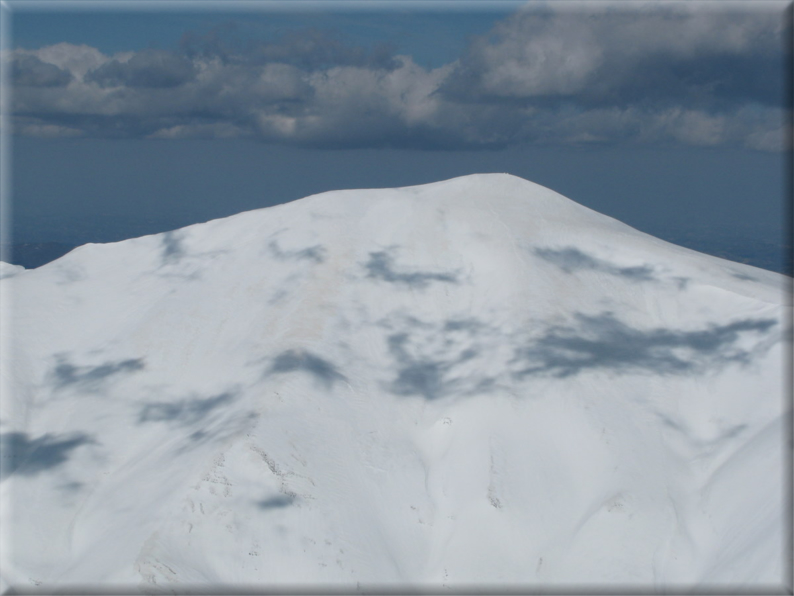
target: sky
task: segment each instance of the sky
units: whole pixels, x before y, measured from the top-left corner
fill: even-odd
[[[11,132],[6,203],[14,242],[107,242],[166,230],[335,189],[405,186],[479,172],[508,172],[547,186],[582,204],[638,228],[668,239],[685,232],[780,241],[788,214],[785,113],[788,102],[784,51],[790,18],[785,2],[536,2],[332,2],[60,3],[16,0],[3,15],[6,26],[0,63],[12,86],[3,98],[3,133]]]

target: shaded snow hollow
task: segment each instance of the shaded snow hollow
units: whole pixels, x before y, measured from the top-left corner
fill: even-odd
[[[272,589],[321,586],[350,591],[407,587],[430,589],[566,588],[583,589],[774,587],[784,582],[785,361],[790,299],[784,276],[697,253],[656,239],[532,183],[509,175],[475,175],[417,187],[331,192],[174,231],[105,245],[86,245],[36,270],[15,270],[0,285],[5,306],[2,371],[2,585],[43,590],[67,585],[151,591],[244,586]]]

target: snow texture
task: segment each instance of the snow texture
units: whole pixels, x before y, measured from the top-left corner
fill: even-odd
[[[554,588],[645,589],[776,588],[785,582],[786,361],[791,297],[785,276],[693,252],[650,237],[542,187],[510,175],[475,175],[417,187],[331,192],[174,231],[103,245],[86,245],[34,271],[2,265],[3,323],[1,437],[2,586],[45,592],[71,585],[149,593],[243,586],[275,591],[323,586],[351,592],[411,586],[416,589]]]
[[[4,261],[0,261],[0,279],[11,277],[25,270],[25,268],[21,266],[8,263]]]

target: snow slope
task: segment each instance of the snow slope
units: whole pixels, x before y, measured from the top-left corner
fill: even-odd
[[[655,239],[533,183],[509,175],[475,175],[417,187],[331,192],[170,232],[107,245],[86,245],[39,269],[15,271],[0,286],[5,307],[2,360],[2,543],[0,569],[5,587],[103,586],[147,592],[212,586],[331,587],[352,591],[402,587],[467,589],[529,586],[700,588],[781,586],[785,579],[786,357],[791,299],[784,276],[697,253]]]
[[[0,260],[0,279],[11,277],[25,270],[25,268],[21,266],[11,264]]]

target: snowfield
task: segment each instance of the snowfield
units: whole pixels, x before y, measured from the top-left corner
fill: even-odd
[[[788,389],[791,296],[787,277],[670,245],[530,182],[508,175],[474,175],[417,187],[331,192],[170,232],[104,245],[86,245],[37,270],[2,265],[2,452],[0,573],[3,587],[44,592],[78,586],[152,593],[216,588],[377,590],[397,588],[467,590],[510,588],[734,590],[786,589]]]

